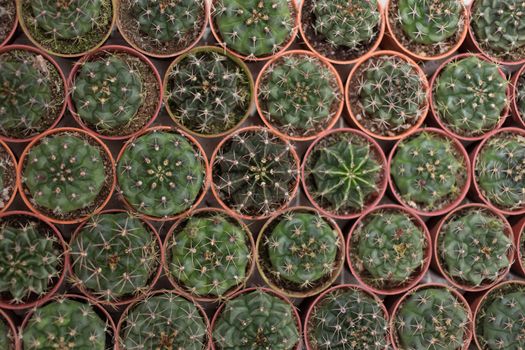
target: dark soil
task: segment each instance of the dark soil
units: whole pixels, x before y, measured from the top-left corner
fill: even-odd
[[[14,0],[0,0],[0,44],[4,42],[7,38],[11,32],[16,21],[16,6]]]

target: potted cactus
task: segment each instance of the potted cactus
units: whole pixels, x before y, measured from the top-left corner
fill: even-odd
[[[384,12],[378,0],[323,0],[319,1],[311,0],[306,0],[301,3],[299,18],[299,30],[304,41],[310,50],[322,56],[332,63],[339,64],[351,64],[364,55],[375,50],[382,40],[385,28]]]
[[[202,208],[195,211],[189,215],[178,220],[171,228],[166,237],[164,245],[164,268],[169,281],[182,293],[198,300],[211,301],[224,299],[244,286],[253,271],[254,261],[254,244],[250,229],[241,221],[228,215],[226,211],[214,208]]]
[[[220,205],[228,211],[231,215],[250,220],[262,219],[282,210],[289,204],[296,194],[299,182],[299,159],[292,145],[268,129],[254,126],[240,129],[233,134],[223,139],[216,148],[212,156],[211,164],[212,182],[212,190]]]
[[[193,49],[176,59],[167,70],[164,79],[164,100],[167,111],[176,124],[183,129],[197,136],[206,137],[217,137],[225,135],[244,122],[254,109],[254,83],[251,73],[246,64],[236,57],[224,52],[222,48],[211,46],[205,46]]]
[[[304,339],[307,350],[357,349],[383,350],[388,348],[389,343],[388,330],[388,313],[382,301],[373,294],[356,285],[340,285],[331,288],[317,297],[308,309],[304,323]]]
[[[11,45],[0,48],[0,86],[2,86],[0,97],[0,138],[12,142],[24,142],[32,140],[36,135],[56,125],[64,113],[66,104],[66,82],[61,70],[53,58],[36,48],[23,45]]]
[[[54,55],[65,57],[78,57],[101,46],[110,35],[113,27],[117,5],[116,0],[61,0],[57,1],[47,0],[17,0],[17,11],[20,24],[24,32],[34,45]]]
[[[300,141],[312,139],[324,130],[329,129],[337,122],[343,108],[343,86],[338,73],[330,63],[308,51],[298,50],[292,50],[275,57],[265,64],[257,79],[256,86],[256,104],[259,114],[266,125],[281,136],[293,140]]]
[[[421,68],[409,58],[399,53],[392,51],[376,51],[359,60],[350,72],[345,88],[346,104],[351,123],[373,137],[384,140],[397,140],[417,129],[423,122],[429,107],[428,99],[429,91],[427,78]]]
[[[442,215],[458,205],[465,197],[470,184],[470,163],[467,153],[459,141],[449,136],[443,130],[432,128],[424,128],[398,141],[390,153],[389,160],[390,177],[389,182],[391,190],[396,200],[404,206],[412,209],[420,215],[429,216]]]
[[[306,207],[294,207],[272,217],[265,223],[258,236],[256,245],[257,255],[257,268],[264,281],[273,289],[277,290],[287,296],[302,298],[317,294],[330,286],[341,273],[344,262],[344,238],[336,222],[328,217],[324,217],[316,210]]]
[[[224,48],[240,58],[248,60],[264,60],[286,49],[293,41],[297,33],[298,19],[295,0],[248,0],[241,2],[234,0],[211,0],[211,11],[210,20],[211,30],[215,38]]]
[[[377,294],[390,295],[405,292],[418,284],[428,270],[432,254],[430,237],[425,224],[413,211],[400,206],[387,204],[379,206],[359,217],[351,229],[347,239],[347,261],[353,276],[366,288]]]
[[[236,293],[217,310],[212,320],[211,327],[214,350],[240,349],[263,350],[269,349],[276,350],[300,350],[301,323],[297,311],[287,298],[265,288],[249,288]]]
[[[162,269],[161,260],[161,240],[153,226],[129,213],[119,210],[106,210],[90,218],[78,226],[74,233],[69,245],[71,258],[69,281],[84,294],[97,302],[114,306],[119,306],[135,300],[149,291],[159,278]]]
[[[17,169],[16,159],[14,155],[7,144],[0,140],[0,183],[1,187],[0,198],[0,213],[4,212],[11,204],[15,198],[17,186],[16,187],[17,175],[16,167]]]
[[[515,122],[521,127],[525,129],[525,70],[525,66],[523,66],[516,72],[515,72],[511,80],[510,87],[510,103],[512,115]]]
[[[385,157],[380,147],[374,140],[358,130],[342,128],[328,131],[319,136],[310,146],[306,152],[302,166],[302,184],[308,198],[314,207],[325,215],[340,219],[348,219],[357,217],[364,211],[373,207],[379,202],[385,191],[388,176]]]
[[[525,277],[525,222],[525,218],[520,219],[513,227],[515,247],[516,251],[516,258],[513,266],[513,270],[519,274],[520,276]]]
[[[20,348],[19,339],[17,335],[17,330],[13,321],[6,312],[0,309],[0,344],[3,344],[3,349],[8,350],[19,350]]]
[[[69,79],[69,84],[71,91],[68,97],[68,106],[71,113],[82,127],[93,131],[102,138],[113,139],[122,139],[131,137],[151,124],[156,117],[160,109],[162,101],[162,90],[161,79],[154,65],[144,56],[138,52],[127,47],[110,45],[103,47],[84,57],[76,63],[71,72]]]
[[[126,41],[135,49],[147,55],[159,58],[165,58],[179,55],[196,44],[204,34],[207,23],[209,11],[209,6],[206,0],[184,0],[180,1],[174,0],[159,1],[139,0],[120,0],[117,17],[117,24],[119,31]]]
[[[18,21],[17,20],[16,8],[16,4],[15,0],[0,0],[0,47],[6,45],[10,40],[16,31]]]

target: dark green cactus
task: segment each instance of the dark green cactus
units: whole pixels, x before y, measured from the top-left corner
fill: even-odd
[[[168,265],[168,273],[176,282],[193,295],[204,297],[221,297],[231,290],[245,283],[248,278],[247,274],[253,258],[249,239],[247,235],[251,234],[238,222],[219,212],[208,211],[197,213],[180,223],[167,243],[166,257]]]
[[[284,300],[263,290],[246,292],[225,303],[223,308],[217,318],[213,332],[213,340],[217,350],[241,350],[245,349],[256,350],[290,350],[295,348],[300,339],[298,327],[298,320],[295,316],[292,305]]]
[[[498,65],[475,56],[471,56],[457,60],[454,60],[445,66],[435,81],[433,94],[434,100],[434,107],[439,117],[446,127],[458,135],[472,137],[480,136],[496,128],[499,123],[508,104],[507,93],[508,81],[501,75]]]
[[[105,213],[91,217],[70,243],[71,265],[73,274],[71,277],[72,283],[101,301],[113,303],[142,294],[148,290],[160,264],[160,246],[150,228],[139,219],[127,213],[121,212]]]
[[[243,62],[215,47],[200,47],[192,50],[173,64],[166,75],[165,82],[166,87],[165,96],[166,105],[171,117],[179,124],[193,132],[203,135],[214,135],[223,133],[231,130],[241,123],[244,118],[251,112],[253,97],[253,80],[250,72]]]
[[[14,26],[17,20],[15,0],[0,0],[0,45],[6,40]]]
[[[125,350],[142,349],[164,349],[205,350],[208,340],[207,325],[201,312],[195,304],[172,292],[163,292],[149,296],[135,305],[123,316],[122,327],[120,331],[119,344],[121,349]]]
[[[4,147],[3,144],[0,144],[0,207],[0,211],[5,210],[16,189],[16,166],[11,156]]]
[[[467,181],[467,161],[458,149],[452,138],[430,131],[421,131],[400,142],[392,159],[390,172],[393,180],[394,189],[406,205],[421,211],[427,212],[438,211],[457,200]]]
[[[16,350],[15,348],[15,344],[14,340],[15,334],[13,334],[13,331],[10,326],[6,317],[8,317],[2,313],[0,313],[0,344],[2,344],[4,350]]]
[[[337,75],[333,68],[315,56],[305,51],[300,53],[288,54],[278,58],[264,70],[260,78],[259,90],[257,98],[259,103],[261,113],[267,121],[282,133],[296,137],[305,137],[312,136],[327,128],[339,113],[343,98],[342,89],[338,84]]]
[[[134,210],[140,213],[159,218],[175,216],[191,208],[203,190],[206,176],[206,167],[203,155],[191,141],[181,134],[174,130],[153,130],[132,140],[122,154],[117,166],[117,176],[122,195]]]

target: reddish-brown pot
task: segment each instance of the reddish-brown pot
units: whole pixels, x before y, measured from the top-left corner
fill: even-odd
[[[17,329],[13,321],[6,312],[1,309],[0,310],[0,322],[4,322],[8,329],[12,337],[12,345],[15,345],[12,349],[17,350],[21,350],[21,341],[18,334]],[[9,345],[3,344],[6,345],[7,350],[11,349]]]
[[[15,199],[18,188],[17,184],[19,180],[18,179],[18,174],[17,167],[18,169],[17,161],[15,156],[9,147],[5,142],[0,139],[0,148],[5,150],[13,165],[13,169],[12,170],[13,174],[12,175],[14,178],[12,193],[9,199],[5,204],[3,208],[0,208],[0,213],[2,213],[6,211]]]
[[[511,80],[510,85],[510,102],[511,112],[514,120],[521,128],[525,129],[525,115],[522,115],[519,110],[518,105],[517,97],[518,93],[518,82],[520,78],[525,72],[525,64],[514,74]]]
[[[19,15],[15,14],[13,25],[10,31],[2,42],[0,42],[0,47],[2,47],[8,43],[13,37],[17,29],[18,23],[18,16]],[[12,0],[13,4],[15,1],[16,0]],[[16,5],[15,7],[15,13],[16,11]]]
[[[523,248],[521,245],[522,239],[525,239],[524,235],[525,227],[525,217],[517,222],[513,227],[514,236],[514,240],[517,254],[516,259],[513,266],[513,271],[519,274],[523,277],[525,277],[525,254],[524,256],[525,249],[525,245]]]

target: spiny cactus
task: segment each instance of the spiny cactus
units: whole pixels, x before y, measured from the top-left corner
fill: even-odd
[[[422,287],[409,293],[401,303],[397,311],[393,316],[394,328],[394,338],[398,348],[414,350],[418,349],[439,350],[456,350],[465,348],[465,343],[469,340],[470,314],[466,305],[446,287]]]
[[[343,97],[337,78],[336,73],[331,66],[305,51],[301,53],[287,54],[276,59],[264,70],[260,79],[258,98],[261,113],[267,121],[282,133],[296,137],[306,137],[314,135],[327,128],[337,115],[339,113]]]
[[[246,292],[225,303],[223,308],[217,318],[213,332],[213,340],[217,350],[235,349],[268,350],[289,350],[294,349],[300,339],[298,327],[298,321],[294,315],[293,306],[284,300],[263,290]]]
[[[356,287],[348,286],[342,286],[327,293],[312,306],[310,317],[307,321],[306,327],[307,341],[310,348],[317,350],[360,350],[364,349],[373,350],[383,350],[388,348],[388,317],[380,300]]]
[[[133,209],[140,213],[159,218],[175,216],[191,208],[201,193],[205,182],[206,172],[205,157],[189,139],[174,130],[153,130],[132,140],[122,154],[118,162],[117,169],[118,182],[123,196]]]
[[[212,18],[216,31],[221,40],[227,47],[241,55],[251,59],[270,56],[282,50],[295,34],[295,23],[297,14],[291,0],[248,0],[241,2],[234,0],[212,0]]]
[[[508,104],[507,93],[508,81],[501,75],[498,65],[475,56],[470,56],[458,60],[454,60],[445,66],[435,81],[433,94],[434,100],[434,106],[440,119],[450,130],[459,135],[472,137],[479,136],[495,128],[500,122],[503,114]]]
[[[5,209],[13,195],[16,189],[16,166],[11,156],[4,147],[4,145],[0,144],[0,207],[0,211]]]
[[[409,206],[418,210],[426,212],[438,211],[457,200],[467,181],[467,171],[466,160],[451,138],[432,131],[421,131],[400,142],[392,159],[390,171],[395,189],[404,203]]]
[[[9,35],[15,24],[17,18],[15,0],[0,0],[0,45],[2,45]]]
[[[217,48],[213,47],[201,47],[191,51],[176,61],[167,73],[165,82],[166,88],[165,97],[166,105],[171,116],[177,123],[198,134],[207,135],[214,135],[226,132],[236,127],[249,114],[253,99],[253,82],[250,71],[241,61]]]
[[[256,217],[266,217],[285,206],[291,201],[299,176],[298,163],[293,153],[292,145],[288,142],[281,139],[265,128],[258,129],[244,129],[231,136],[218,150],[213,163],[213,184],[220,199],[229,207],[241,215]]]
[[[176,227],[174,233],[168,240],[166,256],[170,276],[185,289],[194,295],[208,297],[222,297],[230,290],[246,282],[247,278],[247,273],[253,258],[248,237],[249,233],[236,221],[219,212],[201,212],[191,216]]]
[[[143,293],[147,290],[159,267],[160,261],[160,247],[153,233],[141,220],[127,213],[116,212],[96,215],[90,218],[85,225],[74,237],[70,245],[71,249],[71,266],[73,274],[71,278],[73,283],[103,302],[117,302]]]

